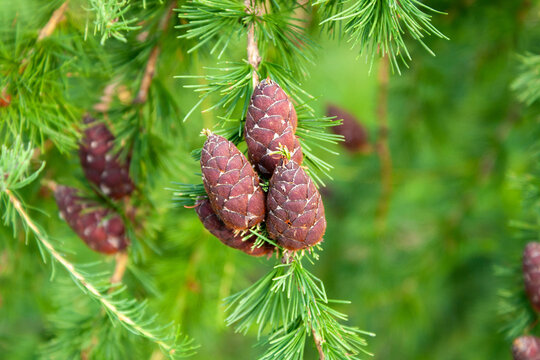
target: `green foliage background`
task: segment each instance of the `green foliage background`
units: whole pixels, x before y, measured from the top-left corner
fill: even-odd
[[[328,225],[320,260],[311,270],[325,282],[327,293],[333,298],[352,300],[352,304],[338,307],[350,316],[350,323],[377,334],[367,347],[379,359],[509,359],[511,341],[500,331],[505,324],[498,315],[499,290],[509,286],[507,279],[496,276],[494,267],[518,265],[526,240],[509,227],[509,221],[525,216],[530,209],[520,206],[524,194],[513,179],[529,174],[537,162],[538,102],[526,107],[510,87],[520,73],[518,53],[540,53],[540,8],[536,1],[428,1],[428,5],[447,14],[435,14],[432,23],[451,40],[430,37],[425,41],[436,54],[434,58],[419,45],[407,39],[413,59],[401,75],[392,75],[389,90],[389,138],[393,164],[393,191],[385,229],[376,228],[376,210],[380,197],[380,172],[377,154],[351,155],[333,145],[340,155],[320,154],[335,167],[324,196]],[[201,146],[200,128],[212,127],[220,113],[195,111],[185,124],[180,121],[199,98],[183,85],[194,83],[189,79],[173,79],[174,75],[202,75],[208,71],[203,66],[216,66],[216,58],[203,52],[187,55],[191,40],[174,38],[178,32],[166,35],[166,44],[179,49],[161,60],[152,90],[172,97],[179,108],[166,114],[172,131],[166,139],[160,129],[151,134],[149,159],[158,159],[154,167],[142,168],[143,202],[151,198],[154,208],[146,206],[145,228],[149,238],[162,251],[158,254],[146,250],[144,259],[125,275],[130,294],[138,298],[149,298],[149,307],[163,322],[178,321],[182,330],[200,344],[195,359],[251,359],[262,353],[253,334],[244,337],[225,326],[221,299],[248,286],[269,270],[273,262],[251,258],[225,247],[203,229],[193,210],[171,207],[170,182],[197,182],[197,163],[190,158],[190,151]],[[34,359],[61,329],[54,321],[63,311],[76,306],[84,313],[101,311],[96,306],[87,303],[61,271],[51,282],[49,265],[44,265],[33,241],[25,242],[24,233],[14,237],[10,227],[0,228],[0,359]],[[318,115],[324,115],[324,103],[333,102],[356,114],[376,141],[377,69],[369,73],[370,64],[351,50],[346,40],[329,39],[313,27],[313,36],[322,44],[301,87],[318,99],[311,104]],[[85,43],[74,37],[73,28],[84,34],[84,15],[63,26],[49,46],[63,42],[70,50],[79,72],[67,85],[65,104],[83,110],[97,101],[112,72],[124,72],[127,87],[136,90],[137,70],[144,66],[118,39],[105,42],[105,58],[90,64],[76,55],[82,51],[104,57],[99,40],[90,33]],[[55,238],[75,253],[71,256],[82,263],[104,260],[85,246],[58,217],[53,197],[36,182],[21,192],[26,203],[37,210],[32,216]],[[52,147],[40,157],[48,163],[42,176],[63,183],[85,186],[75,150],[60,153]],[[49,16],[39,1],[25,0],[14,6],[9,0],[0,0],[2,31],[16,10],[23,20],[43,24]],[[129,337],[98,335],[107,342],[122,342],[126,358],[147,358],[153,351]],[[230,53],[245,56],[241,42],[229,46]],[[4,39],[0,61],[7,63],[9,43]],[[106,259],[97,266],[107,271],[113,267],[112,259]],[[118,104],[119,117],[129,117]],[[315,358],[316,352],[310,348],[306,358]],[[126,64],[125,58],[133,60],[123,69],[115,64]],[[20,36],[29,36],[22,27]]]

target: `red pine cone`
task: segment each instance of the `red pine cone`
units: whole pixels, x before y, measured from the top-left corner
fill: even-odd
[[[271,238],[276,240],[278,244],[289,250],[300,250],[315,245],[321,241],[326,228],[326,221],[323,203],[320,195],[314,183],[301,166],[293,160],[282,160],[281,164],[277,166],[270,180],[267,198],[267,230]]]
[[[264,176],[271,176],[280,159],[279,155],[270,153],[279,149],[280,144],[288,148],[291,153],[295,152],[300,145],[294,135],[297,124],[297,117],[292,103],[285,93],[276,83],[269,79],[260,82],[254,90],[248,110],[246,118],[245,131],[245,135],[250,161],[255,165],[257,170]],[[302,161],[301,149],[297,154],[296,161],[301,164]]]
[[[129,243],[125,235],[125,229],[124,224],[120,216],[112,211],[101,207],[96,207],[95,204],[89,203],[77,195],[77,189],[64,186],[57,186],[55,193],[56,201],[62,217],[85,243],[92,249],[98,252],[106,254],[113,254],[126,248]]]
[[[336,121],[342,119],[342,124],[330,127],[331,131],[335,134],[344,136],[344,140],[342,144],[347,150],[354,153],[357,152],[365,152],[370,150],[370,146],[367,131],[357,120],[355,116],[348,112],[334,105],[327,105],[326,115],[329,117],[336,117]]]
[[[265,198],[264,193],[259,185],[259,178],[244,155],[238,150],[234,144],[221,136],[210,133],[203,147],[201,155],[201,166],[203,182],[213,210],[228,227],[235,230],[245,230],[263,221],[265,216]]]
[[[85,135],[79,148],[79,154],[81,165],[88,180],[95,184],[102,190],[104,194],[112,198],[117,199],[130,194],[134,189],[134,185],[129,175],[129,163],[121,163],[118,155],[112,154],[113,144],[115,138],[104,123],[97,123],[86,128]],[[84,120],[85,124],[92,124],[96,120],[87,116]]]
[[[520,336],[514,340],[512,348],[513,360],[540,360],[540,338],[533,336]]]
[[[249,255],[256,256],[270,255],[274,252],[274,247],[266,242],[261,246],[257,248],[252,248],[256,239],[255,235],[243,241],[241,235],[235,235],[233,231],[227,228],[214,212],[208,200],[205,199],[198,202],[195,209],[201,221],[206,229],[224,244],[230,247],[240,250]]]
[[[526,245],[523,256],[523,270],[525,289],[532,305],[535,310],[540,312],[540,243],[536,242],[531,242]]]

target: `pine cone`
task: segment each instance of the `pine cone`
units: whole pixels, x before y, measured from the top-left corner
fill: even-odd
[[[540,360],[540,338],[533,336],[520,336],[514,340],[512,348],[513,360]]]
[[[297,124],[297,117],[292,103],[282,89],[274,82],[268,79],[260,82],[254,90],[248,110],[246,118],[245,131],[245,135],[250,161],[255,165],[257,170],[264,176],[270,177],[280,160],[280,156],[270,153],[279,149],[279,145],[286,146],[291,153],[296,153],[299,144],[294,135]],[[302,154],[299,150],[295,159],[298,163],[302,163]]]
[[[233,231],[227,228],[214,212],[208,200],[205,199],[198,202],[195,209],[201,221],[206,229],[224,244],[230,247],[240,250],[249,255],[256,256],[270,255],[274,252],[274,248],[272,245],[265,242],[262,246],[252,249],[256,239],[255,235],[243,241],[241,235],[235,235]]]
[[[114,137],[105,124],[101,123],[97,123],[88,127],[85,131],[85,135],[79,148],[79,154],[81,165],[88,180],[95,184],[102,190],[104,194],[112,198],[117,199],[130,194],[134,190],[134,185],[129,175],[129,163],[121,163],[117,155],[112,154]],[[92,124],[96,120],[87,116],[84,120],[85,124]]]
[[[244,155],[237,149],[235,145],[221,136],[210,133],[203,147],[201,155],[201,166],[203,182],[213,210],[228,227],[234,230],[245,230],[263,221],[265,214],[265,198],[264,193],[259,185],[259,178]]]
[[[369,143],[368,134],[366,130],[357,120],[355,116],[344,110],[334,105],[327,105],[326,115],[329,117],[336,117],[336,121],[342,119],[342,124],[335,126],[331,126],[330,128],[333,133],[344,136],[344,140],[341,144],[349,151],[354,153],[357,152],[364,152],[369,151],[371,147]]]
[[[282,160],[281,164],[277,166],[270,180],[267,198],[267,230],[271,238],[276,240],[278,244],[289,250],[299,250],[315,245],[321,241],[326,228],[326,222],[323,204],[319,193],[313,182],[301,166],[294,161]]]
[[[526,245],[523,256],[523,271],[525,287],[526,292],[533,307],[536,311],[540,312],[540,243],[536,242],[531,242]]]
[[[77,195],[77,189],[64,186],[57,186],[55,192],[55,196],[60,213],[62,217],[85,243],[92,249],[98,252],[106,254],[113,254],[126,248],[129,243],[125,235],[125,229],[124,224],[120,216],[112,211],[87,202]]]

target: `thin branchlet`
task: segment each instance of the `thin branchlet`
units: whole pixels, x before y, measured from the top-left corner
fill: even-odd
[[[182,343],[177,343],[176,334],[165,337],[154,332],[145,325],[136,321],[130,314],[133,309],[124,309],[118,303],[114,301],[112,296],[103,293],[87,279],[83,275],[76,267],[57,251],[49,240],[47,235],[35,224],[23,207],[19,199],[8,188],[4,192],[27,228],[31,230],[35,237],[39,242],[42,249],[48,254],[68,272],[74,281],[80,285],[88,295],[100,303],[112,320],[117,321],[128,330],[153,342],[161,348],[163,352],[172,358],[184,355],[192,351],[192,346],[189,341]]]
[[[392,70],[399,72],[401,64],[407,66],[407,62],[412,59],[404,37],[406,33],[414,39],[431,54],[435,54],[424,41],[425,36],[432,35],[445,39],[448,38],[431,23],[432,17],[431,13],[443,14],[416,0],[390,0],[386,1],[372,0],[351,1],[347,0],[318,0],[312,4],[318,6],[323,16],[321,25],[326,26],[330,34],[343,31],[348,36],[351,44],[359,47],[360,55],[365,55],[371,66],[376,57],[388,57]]]

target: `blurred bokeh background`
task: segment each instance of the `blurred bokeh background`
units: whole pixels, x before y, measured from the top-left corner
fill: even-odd
[[[527,173],[539,158],[534,146],[538,137],[538,105],[525,106],[510,87],[520,73],[519,54],[540,52],[540,9],[536,1],[432,0],[428,5],[447,14],[435,14],[432,21],[450,40],[428,37],[426,42],[437,55],[433,57],[415,42],[408,42],[413,59],[400,75],[391,74],[388,91],[388,139],[390,148],[392,188],[389,198],[382,197],[380,158],[377,151],[352,155],[336,144],[331,147],[341,155],[320,154],[335,167],[323,191],[328,223],[320,260],[311,270],[324,281],[329,297],[353,301],[348,305],[339,305],[339,309],[350,315],[350,323],[378,335],[368,343],[376,359],[509,359],[511,342],[501,330],[505,324],[498,315],[500,298],[498,292],[508,286],[504,278],[496,276],[495,267],[518,265],[526,239],[517,238],[509,222],[522,216],[522,192],[514,179]],[[170,208],[170,192],[164,189],[173,181],[196,181],[197,164],[188,155],[202,144],[200,129],[214,125],[219,114],[195,112],[186,123],[179,125],[177,140],[168,158],[172,171],[157,178],[151,187],[151,196],[159,210],[147,219],[159,218],[161,226],[151,234],[162,247],[161,255],[152,255],[140,265],[142,276],[131,272],[125,277],[137,296],[150,297],[150,306],[166,319],[179,321],[183,330],[201,344],[195,359],[254,359],[261,351],[253,334],[243,336],[226,327],[221,299],[249,285],[270,269],[271,261],[250,258],[223,246],[202,228],[193,210]],[[15,241],[10,228],[0,229],[0,359],[32,359],[41,345],[52,337],[50,319],[61,306],[53,299],[66,285],[62,273],[49,282],[49,268],[41,262],[34,242]],[[316,98],[311,104],[319,115],[324,115],[326,103],[334,103],[355,115],[368,132],[375,149],[378,133],[378,61],[371,68],[345,40],[329,39],[314,27],[313,35],[321,45],[308,78],[300,85]],[[168,71],[158,71],[158,80],[170,88],[184,115],[198,101],[197,95],[182,86],[191,82],[171,75],[201,74],[217,62],[210,56],[196,56],[189,61],[182,61],[181,45],[176,56],[162,60]],[[77,258],[87,262],[102,258],[86,249],[57,217],[53,198],[35,184],[24,191],[26,201],[51,215],[35,215],[54,237],[71,243]],[[81,177],[76,152],[67,155],[51,150],[46,159],[51,166],[44,174],[67,184]],[[90,106],[94,98],[72,84],[72,100]],[[93,78],[98,90],[107,76]],[[387,202],[388,212],[380,213],[381,202]],[[315,350],[310,348],[306,358],[315,358]],[[111,262],[106,260],[103,267],[110,268]]]

